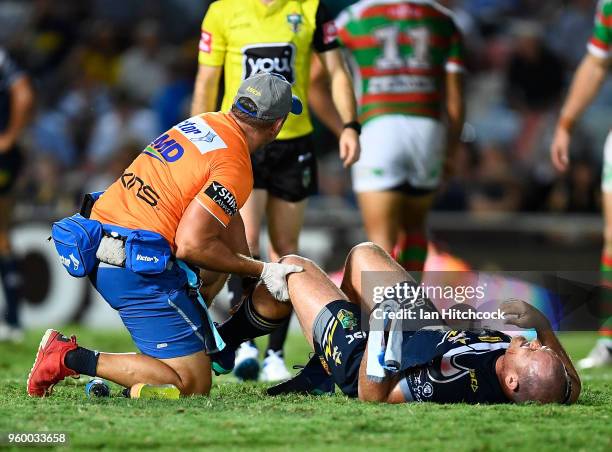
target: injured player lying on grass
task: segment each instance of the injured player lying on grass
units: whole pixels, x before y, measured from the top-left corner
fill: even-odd
[[[368,334],[373,343],[374,333],[362,330],[361,321],[362,311],[371,313],[375,304],[364,293],[362,286],[362,272],[388,272],[394,283],[414,284],[412,278],[385,251],[373,244],[367,243],[354,247],[346,260],[345,275],[340,290],[313,262],[298,256],[284,257],[283,262],[302,266],[305,271],[289,275],[288,280],[290,299],[305,336],[315,353],[303,370],[290,380],[268,389],[268,395],[295,393],[321,394],[334,392],[334,383],[347,395],[361,400],[394,403],[425,401],[444,403],[519,403],[531,401],[543,403],[572,403],[577,400],[581,387],[579,376],[544,315],[525,302],[516,300],[506,302],[501,306],[506,315],[506,322],[524,328],[536,328],[538,338],[531,341],[519,336],[512,338],[501,332],[492,330],[475,331],[425,328],[408,334],[409,339],[401,342],[403,365],[395,373],[381,368],[380,379],[372,376],[370,367],[376,368],[377,362],[368,364],[368,350],[380,351],[382,332],[375,348],[368,346]],[[267,334],[291,312],[291,307],[272,298],[261,283],[244,300],[235,312],[218,330],[229,346],[228,350],[212,357],[214,369],[221,370],[224,363],[232,363],[232,351],[244,340]]]

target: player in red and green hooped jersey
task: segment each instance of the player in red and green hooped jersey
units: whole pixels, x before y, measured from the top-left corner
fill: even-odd
[[[342,11],[336,21],[339,37],[348,54],[354,77],[359,106],[359,117],[363,125],[361,159],[352,167],[353,187],[357,194],[368,237],[389,252],[408,270],[422,271],[427,252],[425,220],[442,177],[445,162],[449,162],[458,143],[464,119],[463,80],[463,49],[462,38],[449,10],[430,0],[362,0]]]
[[[552,162],[558,171],[565,172],[570,165],[569,151],[572,131],[576,122],[597,94],[605,79],[612,60],[612,0],[599,0],[592,37],[587,46],[588,52],[583,59],[576,72],[566,100],[560,115],[551,149]],[[602,298],[600,304],[600,315],[606,320],[600,330],[600,338],[589,355],[578,362],[578,367],[589,368],[612,364],[612,130],[608,135],[604,149],[602,184],[604,220],[604,245],[601,258]]]

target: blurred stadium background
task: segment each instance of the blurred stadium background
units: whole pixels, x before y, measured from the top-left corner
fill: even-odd
[[[77,322],[100,327],[120,325],[119,320],[86,282],[69,277],[60,267],[48,238],[50,222],[74,212],[84,193],[108,187],[142,148],[161,132],[188,116],[196,68],[199,30],[207,1],[195,0],[1,0],[0,5],[0,43],[29,73],[36,87],[36,110],[22,144],[28,162],[18,185],[12,238],[24,274],[22,320],[26,328]],[[574,164],[567,176],[559,177],[550,164],[548,151],[559,107],[573,71],[584,54],[593,23],[595,0],[447,0],[439,2],[453,9],[466,39],[469,61],[467,84],[467,120],[456,173],[441,189],[430,222],[432,244],[438,252],[431,254],[428,269],[470,268],[496,270],[597,270],[601,245],[600,193],[599,188],[602,152],[612,107],[612,80],[608,82],[579,125],[572,146]],[[339,268],[349,247],[365,237],[348,176],[337,158],[334,137],[320,125],[315,129],[320,168],[320,194],[310,200],[300,250],[331,272]],[[336,13],[351,1],[327,0],[328,6]]]

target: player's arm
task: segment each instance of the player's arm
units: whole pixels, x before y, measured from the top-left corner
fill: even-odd
[[[310,86],[308,100],[311,109],[322,123],[339,138],[343,130],[343,123],[333,103],[328,74],[318,58],[313,55],[311,63]]]
[[[506,317],[506,323],[517,326],[521,328],[534,328],[541,343],[554,351],[561,360],[566,369],[570,384],[568,388],[570,391],[566,403],[572,403],[576,402],[581,391],[581,383],[580,378],[571,360],[554,333],[549,321],[544,314],[534,307],[524,301],[514,299],[506,301],[502,305],[502,309]]]
[[[219,85],[222,68],[221,66],[211,66],[200,63],[198,70],[194,87],[194,91],[191,109],[191,115],[194,116],[206,112],[215,111],[217,106],[217,102],[219,91]]]
[[[339,49],[334,49],[320,54],[320,58],[323,65],[327,70],[330,75],[332,98],[337,111],[343,124],[357,121],[357,107],[352,85],[352,80]],[[356,130],[347,127],[342,130],[339,141],[340,157],[343,162],[346,168],[359,160],[360,152],[359,134]]]
[[[566,171],[569,165],[569,148],[573,126],[593,99],[601,87],[607,71],[612,53],[612,28],[608,22],[611,18],[610,12],[606,10],[610,5],[605,2],[599,2],[595,18],[592,36],[587,46],[588,54],[584,57],[575,74],[566,100],[561,112],[550,151],[552,163],[558,171]]]
[[[357,121],[357,109],[352,80],[340,50],[337,35],[337,28],[331,16],[321,1],[318,7],[316,15],[316,27],[313,38],[313,48],[317,53],[324,68],[330,76],[332,99],[343,125]],[[359,159],[360,153],[359,133],[351,127],[343,127],[339,140],[339,153],[345,167],[352,165]]]
[[[465,118],[464,76],[462,72],[456,71],[454,72],[447,72],[446,79],[446,110],[448,122],[447,139],[447,153],[446,158],[447,172],[451,171],[459,144]]]
[[[195,199],[194,199],[187,208],[179,224],[176,234],[175,242],[177,247],[176,257],[204,269],[224,273],[234,273],[242,275],[259,277],[263,270],[263,263],[252,259],[246,255],[234,252],[223,238],[227,236],[226,226],[221,222]],[[244,235],[244,225],[241,231]],[[233,232],[238,233],[234,228]]]
[[[386,403],[403,403],[405,401],[398,386],[399,379],[402,378],[398,375],[390,376],[379,382],[375,382],[367,378],[367,355],[368,351],[366,347],[361,363],[359,371],[358,397],[360,401]]]
[[[224,2],[213,2],[206,11],[203,19],[199,44],[198,62],[199,66],[194,87],[194,91],[191,109],[191,114],[195,115],[216,110],[219,91],[219,82],[225,60],[227,45],[225,37],[227,12],[223,10]]]
[[[30,117],[34,101],[34,93],[28,77],[23,74],[13,81],[10,87],[10,116],[6,130],[0,134],[0,153],[7,151],[13,146],[26,126]]]

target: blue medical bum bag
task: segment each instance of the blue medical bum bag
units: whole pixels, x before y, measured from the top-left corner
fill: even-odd
[[[97,221],[88,219],[78,214],[60,220],[52,224],[52,237],[61,262],[69,274],[75,277],[83,277],[87,275],[94,269],[97,259],[95,255],[103,235],[102,224]]]
[[[164,272],[173,258],[170,246],[163,236],[155,232],[144,230],[136,230],[105,224],[88,218],[94,204],[104,192],[94,192],[86,195],[80,213],[55,222],[52,227],[52,237],[61,262],[71,276],[78,277],[83,277],[91,273],[98,261],[96,254],[104,237],[109,237],[121,241],[125,252],[125,260],[119,265],[139,274],[152,275]]]
[[[155,232],[144,230],[130,230],[125,239],[125,250],[126,256],[125,267],[136,273],[150,275],[159,274],[165,271],[172,257],[172,252],[167,240],[161,235]]]

